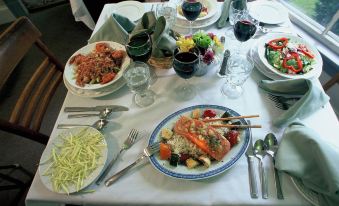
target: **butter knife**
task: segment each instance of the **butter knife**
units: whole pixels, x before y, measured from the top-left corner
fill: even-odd
[[[96,111],[100,111],[105,109],[109,109],[113,111],[111,112],[127,111],[130,109],[128,108],[123,106],[115,105],[101,105],[103,106],[87,107],[66,107],[64,108],[64,112],[79,112]]]
[[[246,153],[245,153],[247,158],[248,164],[249,177],[250,189],[250,193],[252,198],[258,198],[258,195],[257,182],[254,170],[253,159],[255,159],[254,150],[253,152],[252,134],[250,127],[249,129],[249,144]],[[251,124],[249,120],[247,121],[249,125]]]

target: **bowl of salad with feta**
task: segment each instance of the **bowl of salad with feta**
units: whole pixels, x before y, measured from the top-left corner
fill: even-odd
[[[278,75],[284,79],[311,78],[320,76],[322,69],[322,59],[317,49],[312,46],[303,39],[297,36],[290,34],[268,34],[259,40],[258,48],[257,53],[258,51],[259,60],[272,72]]]

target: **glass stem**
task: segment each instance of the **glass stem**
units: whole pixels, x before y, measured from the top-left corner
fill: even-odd
[[[193,30],[192,26],[193,22],[191,21],[189,21],[190,27],[189,34],[193,34]]]

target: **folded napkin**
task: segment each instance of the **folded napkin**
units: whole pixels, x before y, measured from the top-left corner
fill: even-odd
[[[171,35],[165,18],[163,17],[156,18],[153,12],[146,12],[142,17],[140,21],[136,25],[127,18],[123,16],[116,14],[112,14],[105,22],[97,32],[90,38],[88,42],[91,43],[99,41],[112,41],[117,42],[124,45],[128,43],[129,37],[136,35],[142,32],[145,32],[151,35],[152,41],[152,56],[160,58],[172,55],[175,49],[176,45],[176,41]]]
[[[294,96],[302,96],[299,100],[285,112],[274,120],[273,119],[273,124],[278,127],[286,125],[298,118],[304,118],[310,115],[315,111],[322,107],[329,101],[329,97],[325,94],[323,90],[317,87],[311,80],[307,79],[294,79],[292,80],[277,80],[273,81],[267,80],[263,80],[259,83],[259,87],[267,92],[277,96],[289,97]]]
[[[339,205],[339,149],[327,143],[321,136],[311,129],[298,122],[294,122],[288,126],[284,132],[276,157],[276,163],[275,167],[279,170],[287,173],[292,176],[301,180],[305,187],[318,193],[319,202],[321,206],[328,205]]]
[[[217,26],[220,30],[220,28],[224,28],[226,26],[228,17],[229,17],[229,9],[231,2],[231,0],[225,0],[222,7],[222,12],[220,17],[217,23]]]

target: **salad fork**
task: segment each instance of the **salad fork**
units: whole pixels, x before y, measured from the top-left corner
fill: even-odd
[[[274,102],[275,102],[275,106],[280,109],[284,110],[288,110],[289,108],[290,107],[300,99],[301,98],[293,97],[287,98],[287,97],[272,95],[274,94],[268,94],[268,98]]]
[[[107,180],[105,182],[105,186],[108,187],[114,183],[117,180],[124,175],[127,171],[133,167],[138,163],[144,159],[145,157],[149,157],[155,153],[159,151],[160,147],[160,143],[158,142],[157,142],[145,148],[141,156],[134,162],[111,177]]]
[[[96,183],[97,185],[101,185],[100,184],[110,170],[112,166],[113,166],[115,162],[123,151],[129,149],[134,143],[137,137],[139,132],[135,129],[132,129],[129,134],[127,138],[123,144],[119,152],[116,156],[117,157],[113,158],[107,167],[97,180]]]

